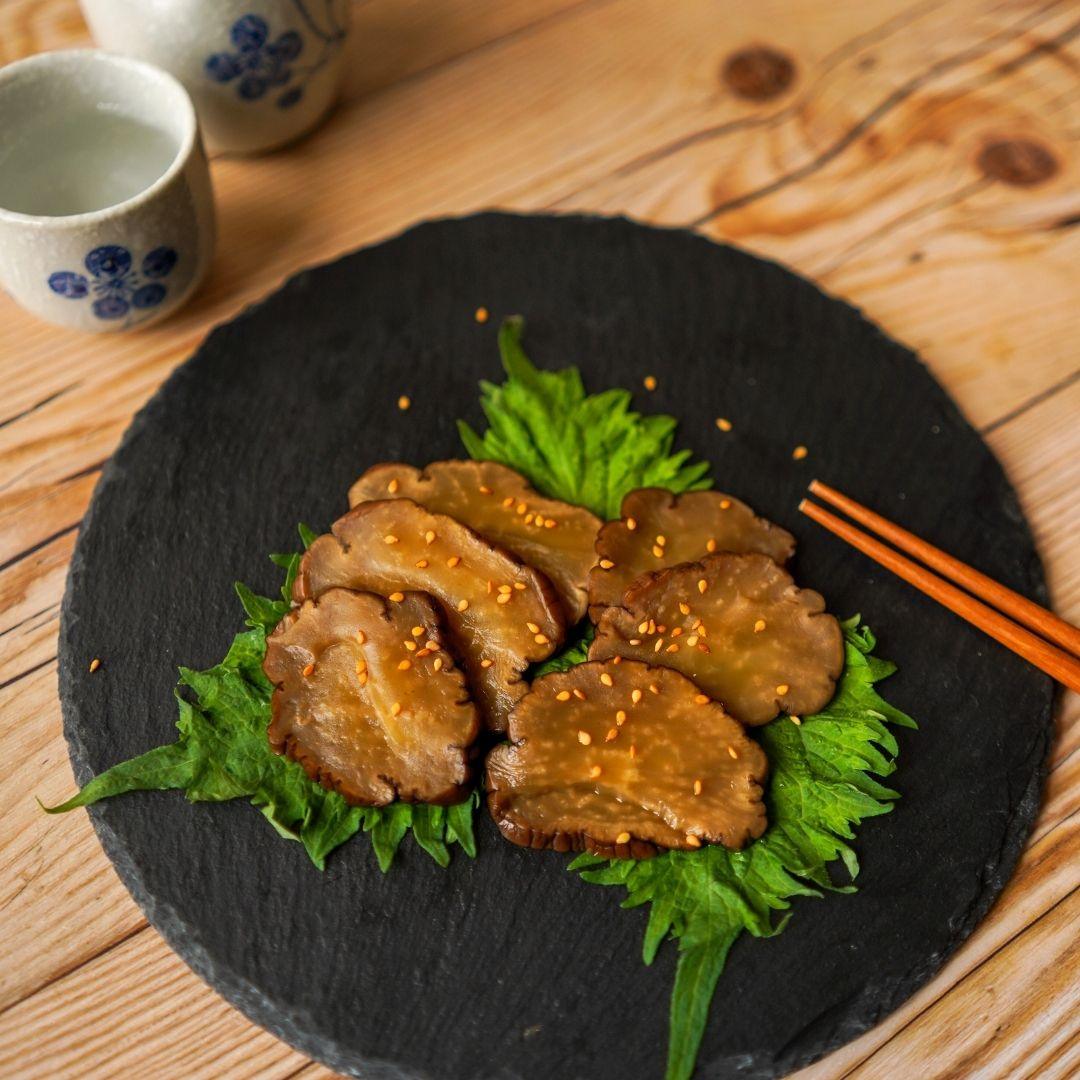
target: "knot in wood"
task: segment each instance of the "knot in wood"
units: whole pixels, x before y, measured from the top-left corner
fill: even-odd
[[[768,100],[785,92],[793,82],[795,74],[795,64],[788,55],[768,46],[752,46],[737,51],[729,56],[723,66],[721,75],[723,80],[737,96],[754,101]]]
[[[1046,180],[1055,174],[1059,168],[1057,160],[1045,146],[1029,139],[1017,138],[998,140],[987,143],[978,155],[977,164],[985,176],[1016,186],[1033,186]]]

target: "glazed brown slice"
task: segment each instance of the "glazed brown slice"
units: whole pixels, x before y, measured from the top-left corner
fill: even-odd
[[[622,607],[609,607],[601,619],[589,655],[591,660],[622,656],[676,668],[721,702],[733,716],[747,725],[763,725],[782,711],[794,715],[817,712],[831,700],[843,663],[842,632],[836,619],[824,611],[824,599],[815,591],[797,588],[790,575],[765,555],[720,554],[643,577],[626,592]]]
[[[662,848],[694,849],[709,841],[737,849],[763,832],[767,823],[761,788],[768,770],[765,754],[736,721],[685,677],[669,669],[613,660],[587,663],[538,679],[510,716],[509,742],[494,748],[487,758],[488,805],[504,837],[525,847],[586,850],[608,857],[647,857]]]
[[[336,586],[372,591],[394,600],[409,588],[429,593],[442,607],[454,647],[462,660],[472,692],[489,727],[503,731],[511,707],[529,688],[520,678],[530,663],[548,658],[564,638],[563,614],[553,587],[544,576],[452,518],[429,512],[407,498],[362,503],[333,524],[332,532],[316,539],[303,557],[294,586],[294,600],[303,601]]]
[[[700,559],[715,552],[762,553],[782,565],[794,554],[795,540],[789,532],[754,514],[750,507],[729,495],[712,491],[692,492],[677,496],[660,488],[643,488],[629,493],[622,501],[621,519],[605,524],[597,537],[596,548],[598,563],[589,574],[589,605],[594,621],[600,618],[604,608],[620,604],[627,589],[641,574]]]
[[[556,588],[570,624],[582,619],[587,607],[587,576],[596,559],[595,543],[601,520],[583,508],[540,496],[518,472],[497,463],[459,460],[430,463],[424,470],[400,463],[378,464],[367,471],[349,490],[350,507],[370,500],[407,497],[431,511],[451,516],[545,574]]]
[[[464,676],[445,647],[446,633],[437,608],[424,594],[410,592],[397,604],[368,592],[334,588],[288,613],[268,638],[263,670],[275,686],[268,736],[273,749],[298,761],[310,776],[355,805],[384,805],[396,799],[446,804],[464,798],[470,777],[469,750],[481,727],[478,710],[470,699]]]

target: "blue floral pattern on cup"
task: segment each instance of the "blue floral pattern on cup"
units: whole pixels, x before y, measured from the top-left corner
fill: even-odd
[[[90,277],[74,271],[56,271],[49,276],[48,284],[54,293],[69,299],[78,300],[93,296],[91,310],[97,318],[105,320],[121,319],[160,305],[167,295],[167,286],[160,281],[171,273],[178,260],[177,252],[172,247],[160,246],[145,254],[138,272],[134,269],[132,254],[127,248],[117,245],[104,245],[95,248],[87,254],[83,264]]]
[[[204,65],[207,76],[218,83],[235,83],[240,99],[251,102],[263,99],[271,88],[286,87],[274,100],[278,108],[286,109],[295,105],[303,95],[304,85],[327,61],[344,40],[347,31],[335,19],[332,0],[324,0],[323,28],[308,8],[316,6],[309,0],[293,0],[293,4],[305,27],[322,47],[319,56],[311,63],[302,66],[296,63],[305,47],[304,37],[296,30],[285,30],[273,41],[267,19],[253,13],[245,14],[235,21],[230,30],[230,39],[235,51],[218,52],[208,57]]]

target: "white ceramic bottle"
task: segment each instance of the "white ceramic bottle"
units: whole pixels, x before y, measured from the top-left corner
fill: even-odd
[[[96,43],[102,48],[147,60],[171,72],[185,85],[195,104],[209,150],[255,153],[285,144],[315,127],[335,100],[347,41],[350,0],[79,0]]]

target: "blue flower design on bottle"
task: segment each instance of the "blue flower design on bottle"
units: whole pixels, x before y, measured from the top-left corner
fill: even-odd
[[[262,98],[270,87],[285,86],[292,76],[291,64],[301,55],[304,43],[300,34],[293,30],[285,31],[274,41],[270,41],[270,29],[266,20],[256,14],[246,14],[236,21],[231,28],[230,37],[237,52],[222,52],[211,55],[206,61],[205,67],[208,75],[215,80],[223,83],[238,80],[237,91],[241,98],[252,101]]]
[[[271,88],[285,87],[275,100],[277,107],[287,110],[303,97],[304,85],[327,61],[344,40],[346,32],[334,15],[333,0],[324,0],[326,29],[316,21],[309,9],[309,0],[293,0],[293,5],[307,30],[323,46],[317,58],[308,65],[295,64],[305,49],[305,38],[295,29],[284,31],[272,41],[269,23],[260,14],[248,13],[236,20],[230,30],[230,39],[235,51],[218,52],[208,57],[204,65],[207,76],[220,83],[236,82],[237,95],[249,103],[263,99]],[[287,86],[296,76],[299,81]]]
[[[133,314],[159,306],[167,294],[167,286],[160,280],[170,275],[178,260],[177,252],[171,247],[161,246],[149,251],[144,257],[138,271],[134,270],[132,254],[127,248],[117,245],[105,245],[94,248],[87,255],[83,263],[89,276],[73,271],[56,271],[48,279],[48,285],[54,293],[76,301],[93,295],[91,310],[98,319],[115,320],[129,317],[129,322],[134,321]]]

